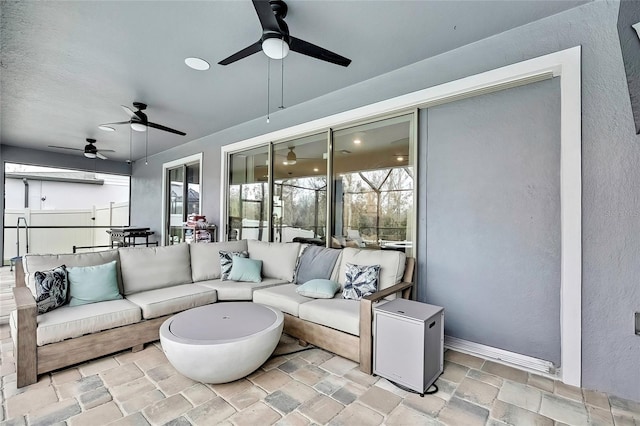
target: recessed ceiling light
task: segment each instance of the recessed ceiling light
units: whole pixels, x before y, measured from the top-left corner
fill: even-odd
[[[314,168],[313,171],[315,172],[319,172],[319,169],[318,168]]]
[[[100,125],[97,127],[101,130],[111,132],[115,131],[115,128],[105,125]]]
[[[400,162],[404,161],[404,157],[402,156],[398,156],[397,159],[398,162]]]
[[[354,139],[353,141],[354,145],[355,143],[356,145],[361,144],[361,140],[359,139]]]
[[[190,57],[185,59],[185,64],[191,68],[195,70],[204,71],[208,70],[210,68],[210,64],[206,61],[200,58],[194,57]]]

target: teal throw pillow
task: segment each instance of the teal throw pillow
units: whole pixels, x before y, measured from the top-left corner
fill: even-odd
[[[81,267],[72,267],[67,269],[69,282],[70,302],[70,306],[74,306],[111,300],[122,299],[118,286],[117,277],[116,260],[100,265]]]
[[[261,282],[262,280],[261,274],[262,264],[261,260],[239,257],[241,256],[234,256],[231,270],[228,279],[234,281],[257,282]]]
[[[306,297],[329,299],[333,298],[337,291],[341,288],[340,284],[334,281],[326,279],[312,279],[297,287],[296,291],[299,294]]]

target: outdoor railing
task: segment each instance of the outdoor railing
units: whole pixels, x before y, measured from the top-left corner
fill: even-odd
[[[8,264],[10,259],[27,252],[27,244],[29,253],[38,253],[57,254],[72,253],[79,249],[89,249],[93,251],[107,250],[111,247],[110,236],[106,231],[117,226],[79,225],[37,225],[28,227],[12,225],[5,225],[3,231],[4,249],[3,264]]]

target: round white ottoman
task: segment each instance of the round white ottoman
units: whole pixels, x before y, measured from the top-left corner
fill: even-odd
[[[208,383],[224,383],[236,380],[246,376],[254,371],[264,363],[274,351],[282,334],[283,324],[283,315],[281,311],[268,306],[250,302],[223,302],[191,309],[178,314],[166,320],[160,328],[160,339],[163,350],[171,364],[183,375],[197,381]]]

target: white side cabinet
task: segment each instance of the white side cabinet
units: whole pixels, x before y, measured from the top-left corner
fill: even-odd
[[[419,302],[403,299],[396,299],[374,309],[374,347],[373,372],[378,375],[422,394],[428,389],[443,371],[444,339],[444,308]]]

